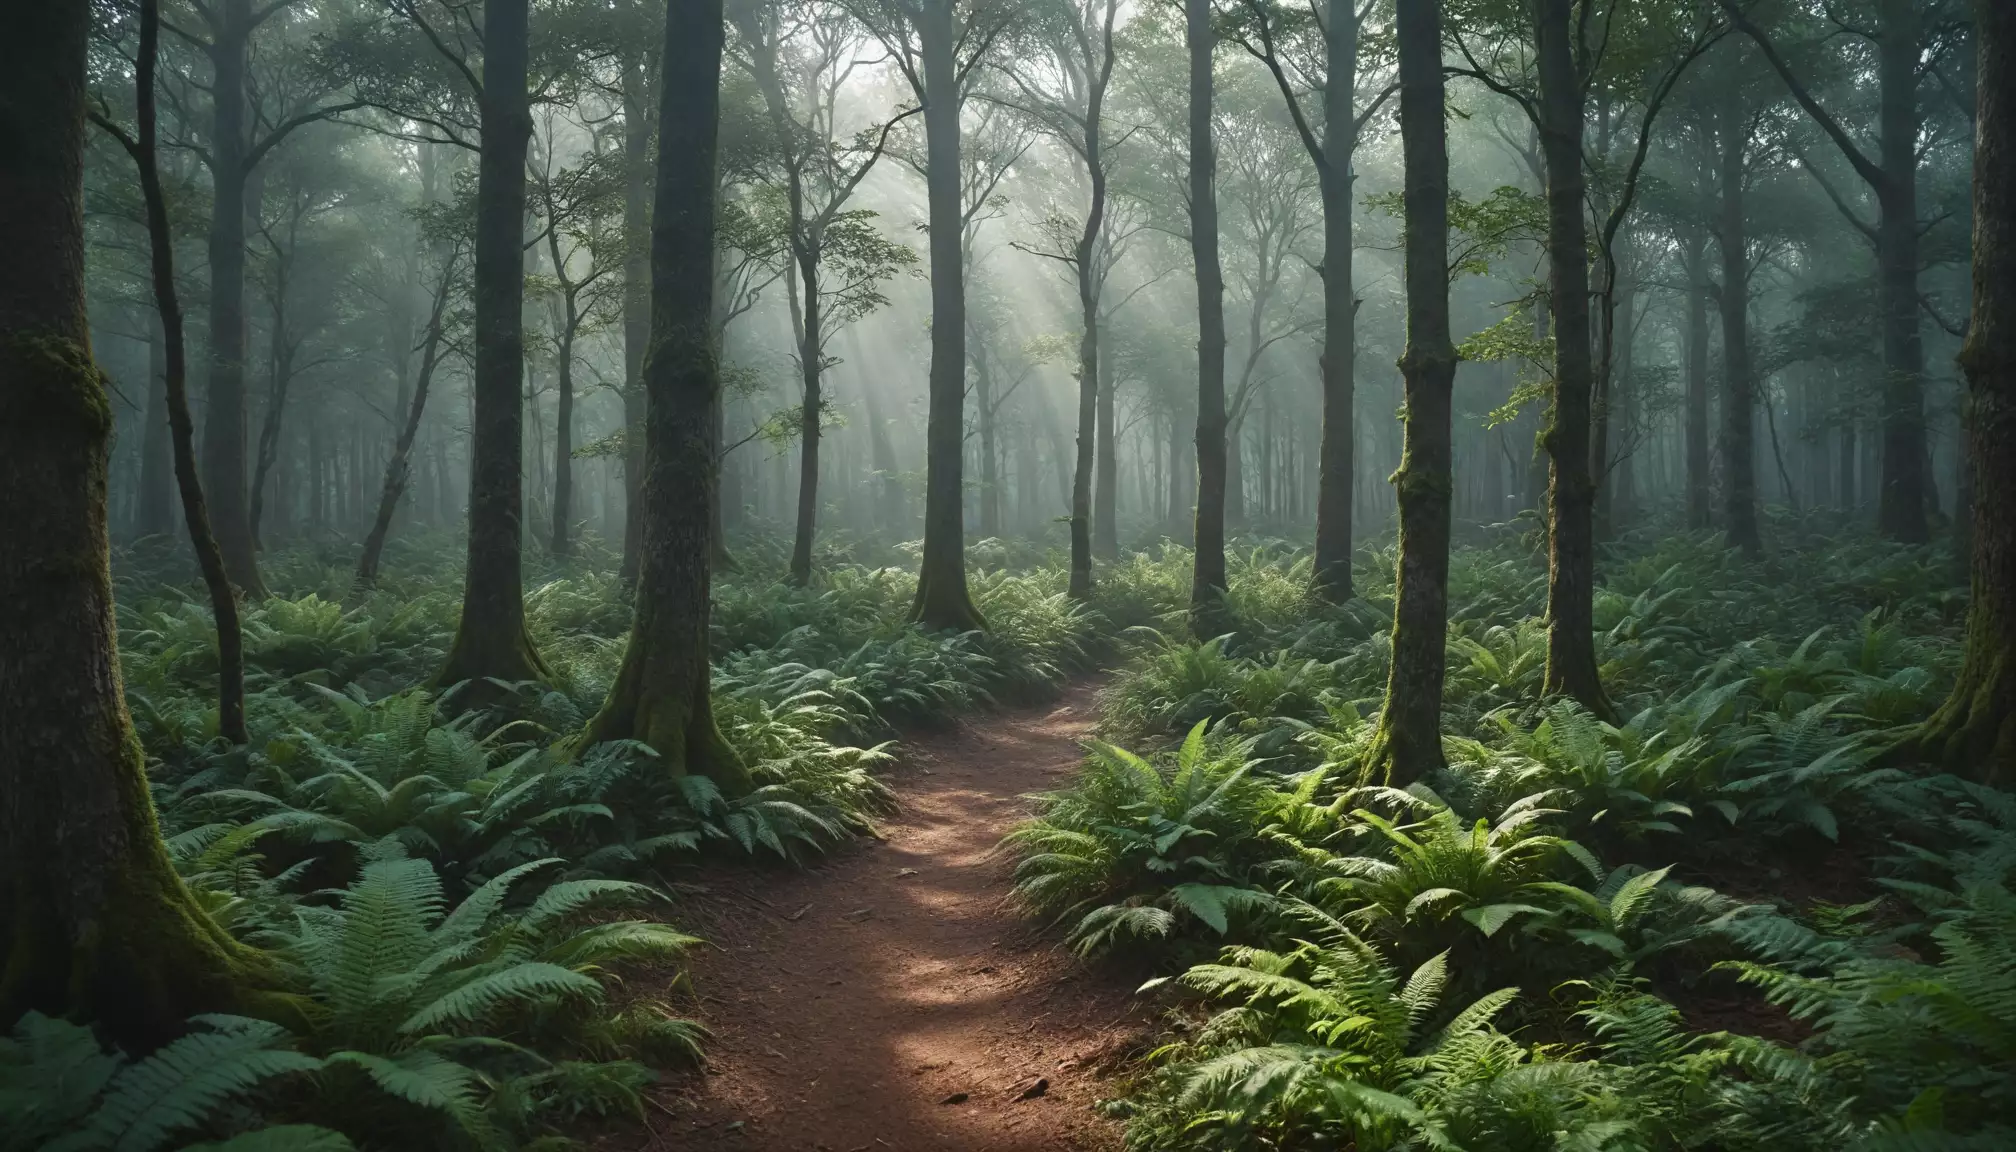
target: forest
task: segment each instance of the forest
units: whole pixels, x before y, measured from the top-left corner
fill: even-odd
[[[0,1152],[453,1150],[1635,1152],[1992,1152],[2016,1148],[2016,12],[2009,0],[25,0],[0,26],[0,654]]]

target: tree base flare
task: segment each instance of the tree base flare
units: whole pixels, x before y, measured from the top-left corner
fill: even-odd
[[[607,701],[585,729],[578,746],[583,749],[604,742],[627,739],[642,742],[659,755],[671,776],[701,775],[711,779],[725,796],[732,798],[753,792],[755,783],[742,759],[723,737],[714,721],[709,687],[704,678],[696,689],[670,685],[654,688],[648,681],[647,661],[627,656]]]
[[[962,573],[959,579],[935,579],[927,570],[920,577],[911,616],[912,621],[929,630],[966,632],[986,630],[985,619],[972,600]]]
[[[184,1032],[188,1017],[209,1011],[247,1014],[295,1025],[299,1014],[291,998],[278,990],[278,977],[264,955],[234,939],[205,912],[174,870],[160,839],[140,768],[138,744],[130,744],[121,772],[129,793],[125,834],[106,838],[107,848],[124,847],[102,872],[104,883],[89,909],[57,897],[78,887],[77,877],[51,875],[30,860],[0,888],[0,943],[6,965],[0,972],[0,1029],[30,1010],[91,1023],[118,1044],[147,1051]],[[41,857],[52,863],[60,852]]]
[[[1975,654],[1964,663],[1956,685],[1944,704],[1898,747],[1897,754],[1903,761],[1925,763],[1999,789],[2016,784],[2016,652],[2001,650]]]

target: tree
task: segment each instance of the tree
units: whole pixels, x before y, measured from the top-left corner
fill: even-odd
[[[53,0],[16,11],[0,44],[0,143],[10,160],[0,178],[0,212],[19,231],[0,276],[0,516],[19,534],[0,561],[0,757],[0,1023],[30,1010],[94,1019],[114,1037],[140,1046],[172,1037],[190,1014],[241,1007],[260,964],[205,914],[177,875],[158,834],[140,746],[126,712],[117,647],[107,536],[107,467],[112,419],[104,378],[93,362],[85,320],[82,172],[87,38],[92,6],[82,0]],[[159,20],[154,0],[142,0],[138,128],[129,140],[143,165],[153,237],[165,240],[166,218],[153,165],[155,130],[153,87]],[[169,287],[169,253],[156,246],[152,263],[157,290]]]
[[[1403,456],[1393,479],[1398,496],[1400,526],[1392,659],[1384,708],[1375,740],[1373,763],[1384,761],[1392,783],[1407,784],[1443,767],[1440,726],[1448,627],[1448,575],[1452,485],[1452,395],[1457,359],[1450,332],[1448,230],[1449,181],[1438,0],[1399,0],[1397,12],[1401,122],[1405,169],[1405,281],[1407,304],[1407,348],[1400,362],[1405,382]]]
[[[2016,782],[2016,523],[2008,513],[2016,504],[2016,66],[2016,10],[1995,0],[1978,0],[1974,6],[1977,61],[1974,176],[1973,299],[1967,337],[1959,359],[1967,384],[1967,446],[1972,479],[1971,592],[1961,667],[1947,699],[1915,736],[1914,747],[1930,759],[2001,788]]]
[[[1224,283],[1220,261],[1215,180],[1216,162],[1212,133],[1215,39],[1210,0],[1185,0],[1185,41],[1188,57],[1188,181],[1190,241],[1195,272],[1198,315],[1198,399],[1196,419],[1197,491],[1190,614],[1192,630],[1200,639],[1219,635],[1227,623],[1225,542],[1226,434]]]
[[[1052,243],[1031,250],[1066,264],[1074,276],[1081,322],[1077,372],[1078,427],[1071,502],[1069,594],[1080,600],[1090,597],[1093,583],[1093,480],[1100,395],[1100,294],[1110,269],[1110,248],[1104,248],[1110,159],[1105,136],[1106,102],[1116,59],[1114,33],[1119,7],[1118,0],[1060,0],[1044,11],[1037,30],[1044,51],[1003,70],[1013,89],[1000,99],[1016,108],[1073,155],[1088,185],[1086,206],[1074,237],[1066,221],[1054,217]]]
[[[636,602],[629,642],[608,699],[586,729],[585,743],[634,738],[655,749],[673,775],[708,775],[730,796],[749,791],[748,771],[722,737],[712,717],[709,651],[712,505],[719,470],[716,411],[721,383],[715,334],[714,277],[692,271],[711,267],[716,255],[719,85],[725,36],[722,0],[668,0],[660,96],[657,186],[652,215],[652,335],[644,376],[647,392],[644,456],[642,537]]]
[[[1744,87],[1736,82],[1724,82],[1714,115],[1718,204],[1715,230],[1721,255],[1722,275],[1718,294],[1723,341],[1722,454],[1724,473],[1724,525],[1730,543],[1752,559],[1762,553],[1757,517],[1754,433],[1756,390],[1749,335],[1751,261],[1744,193],[1748,174],[1745,158],[1757,123],[1744,106]]]
[[[1289,10],[1276,0],[1238,0],[1234,35],[1248,52],[1265,64],[1278,85],[1304,149],[1315,165],[1324,218],[1324,250],[1321,267],[1324,288],[1322,376],[1323,426],[1319,452],[1316,533],[1312,588],[1322,598],[1338,603],[1352,596],[1351,563],[1354,489],[1356,313],[1358,304],[1353,283],[1352,193],[1356,178],[1353,159],[1366,127],[1395,89],[1387,83],[1361,102],[1359,92],[1361,40],[1374,0],[1324,0],[1322,14],[1312,2],[1307,15]],[[1313,90],[1320,98],[1320,137],[1298,89]]]
[[[837,141],[840,92],[860,64],[861,27],[848,13],[821,0],[737,0],[728,12],[737,32],[735,59],[757,85],[770,118],[796,287],[790,302],[802,391],[799,422],[800,482],[789,578],[801,586],[810,580],[818,495],[822,423],[826,409],[823,374],[833,363],[826,349],[835,333],[886,304],[879,286],[914,258],[907,247],[884,240],[871,224],[876,213],[846,208],[886,151],[892,132],[915,108],[864,129],[849,142]],[[824,282],[828,263],[834,264],[835,283]]]
[[[1569,695],[1600,716],[1613,716],[1595,661],[1593,628],[1595,492],[1592,427],[1599,374],[1607,381],[1614,344],[1615,236],[1630,212],[1659,111],[1689,66],[1721,33],[1716,27],[1696,28],[1690,5],[1656,6],[1596,18],[1596,0],[1533,0],[1529,12],[1513,15],[1498,0],[1467,0],[1464,14],[1448,23],[1466,66],[1456,70],[1519,104],[1538,134],[1547,210],[1548,308],[1554,327],[1551,405],[1540,441],[1549,461],[1548,506],[1549,547],[1547,692]],[[1589,90],[1613,55],[1657,64],[1632,70],[1657,77],[1643,96],[1635,149],[1596,238],[1603,269],[1599,324],[1592,324],[1584,141]],[[1466,28],[1495,48],[1482,60],[1464,32]],[[1492,71],[1509,65],[1521,74],[1508,78]]]
[[[419,350],[420,356],[415,382],[387,462],[377,509],[361,550],[356,577],[358,586],[368,588],[376,584],[383,549],[396,511],[410,481],[412,449],[418,435],[434,377],[451,352],[455,336],[449,330],[456,320],[449,309],[465,264],[467,245],[459,216],[450,205],[433,205],[423,208],[421,234],[436,265],[435,282]]]
[[[554,139],[550,120],[540,164],[531,177],[544,223],[541,234],[553,272],[555,314],[556,406],[551,551],[556,556],[571,555],[573,426],[575,397],[574,372],[578,339],[596,329],[616,303],[608,289],[610,274],[620,266],[622,236],[616,225],[623,174],[614,157],[591,151],[574,167],[554,170]]]
[[[141,44],[136,60],[136,129],[131,135],[101,112],[93,112],[90,119],[120,143],[138,168],[149,253],[149,273],[157,323],[162,337],[162,398],[176,486],[193,549],[210,599],[217,634],[219,734],[237,746],[247,742],[243,647],[238,596],[211,521],[208,503],[199,476],[193,426],[186,390],[186,357],[182,316],[174,278],[172,234],[160,175],[154,77],[158,69],[159,8],[150,3],[141,11]]]
[[[357,101],[322,104],[320,91],[296,92],[295,99],[268,101],[272,106],[251,107],[252,100],[276,86],[251,84],[248,56],[256,33],[269,22],[284,17],[299,0],[278,0],[255,7],[253,0],[220,0],[192,6],[208,33],[207,41],[190,30],[177,30],[179,38],[199,45],[211,64],[212,120],[204,153],[213,181],[209,235],[208,388],[203,445],[203,479],[230,579],[248,595],[264,596],[250,519],[246,459],[246,315],[247,183],[264,157],[299,128],[363,106]]]
[[[1022,14],[1017,0],[858,0],[857,12],[887,49],[923,109],[928,160],[927,187],[932,305],[927,427],[926,502],[923,548],[913,617],[929,629],[972,630],[985,625],[968,592],[964,558],[964,496],[965,294],[961,239],[961,113],[971,77],[999,39]]]
[[[1871,32],[1851,29],[1857,37],[1874,43],[1880,102],[1878,155],[1871,157],[1823,105],[1768,35],[1735,0],[1717,0],[1735,27],[1753,39],[1769,64],[1875,195],[1880,217],[1875,227],[1861,226],[1876,246],[1884,364],[1879,530],[1894,539],[1915,543],[1927,540],[1923,345],[1919,319],[1920,223],[1917,212],[1921,30],[1915,0],[1876,0],[1878,24]]]
[[[527,153],[533,127],[527,89],[529,0],[485,0],[482,69],[478,92],[481,136],[474,248],[474,358],[468,541],[462,616],[438,684],[493,681],[515,682],[544,677],[547,670],[532,646],[525,625],[522,582],[523,264]]]

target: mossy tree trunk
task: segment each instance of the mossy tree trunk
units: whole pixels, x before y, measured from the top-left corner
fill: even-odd
[[[1392,658],[1384,710],[1375,738],[1373,761],[1386,769],[1390,783],[1406,784],[1444,766],[1439,722],[1446,661],[1452,481],[1452,395],[1457,359],[1450,333],[1447,225],[1449,190],[1439,0],[1399,0],[1397,11],[1401,130],[1403,135],[1407,344],[1400,364],[1404,379],[1404,445],[1400,466],[1394,474],[1399,516],[1399,548]]]
[[[1555,333],[1555,367],[1552,407],[1541,441],[1550,459],[1549,510],[1548,658],[1544,681],[1547,692],[1568,695],[1606,719],[1613,713],[1600,682],[1593,637],[1593,515],[1595,488],[1590,459],[1593,376],[1583,144],[1585,90],[1576,65],[1574,0],[1534,0],[1541,152],[1545,160],[1550,300]]]
[[[484,681],[517,682],[545,677],[546,669],[532,646],[525,626],[522,585],[523,351],[524,219],[526,195],[525,158],[533,129],[527,93],[528,0],[485,0],[481,141],[474,262],[474,365],[468,534],[462,616],[438,684],[445,686],[471,681],[462,702],[475,703],[495,693]]]
[[[1186,0],[1186,45],[1188,53],[1188,171],[1190,240],[1194,263],[1199,323],[1198,352],[1198,398],[1195,440],[1197,467],[1193,565],[1190,611],[1192,631],[1200,640],[1222,634],[1231,624],[1226,596],[1225,522],[1227,478],[1225,368],[1226,339],[1215,183],[1216,159],[1212,131],[1216,37],[1210,0]]]
[[[692,273],[712,266],[715,255],[719,82],[724,36],[722,0],[673,0],[668,4],[659,125],[661,135],[652,228],[652,332],[644,376],[647,392],[639,575],[632,629],[619,674],[600,713],[588,725],[587,742],[636,739],[655,748],[672,773],[708,775],[730,796],[749,791],[748,772],[719,733],[711,712],[709,633],[713,503],[719,468],[715,413],[721,386],[713,311],[714,277]]]
[[[964,394],[966,322],[962,241],[964,217],[961,195],[961,83],[955,0],[917,0],[913,17],[920,47],[927,156],[927,188],[932,309],[927,428],[927,486],[922,555],[913,618],[927,628],[967,631],[985,626],[970,596],[964,562]]]
[[[114,1038],[145,1047],[173,1035],[192,1013],[244,1008],[243,982],[258,971],[255,959],[206,916],[180,881],[159,838],[138,742],[124,707],[109,566],[106,495],[112,417],[103,377],[92,361],[85,311],[82,164],[89,3],[52,0],[19,9],[0,43],[0,144],[11,161],[0,175],[0,213],[18,231],[0,274],[0,517],[17,535],[0,560],[0,791],[0,1028],[30,1009],[93,1020]],[[139,77],[152,86],[157,12],[146,4]],[[141,140],[152,142],[151,101],[143,101]],[[156,184],[152,215],[165,226]],[[156,253],[156,278],[166,267],[166,251]]]
[[[2016,517],[2010,514],[2016,506],[2016,65],[2016,10],[1998,0],[1978,0],[1974,6],[1977,55],[1972,310],[1968,337],[1959,359],[1968,384],[1967,436],[1972,474],[1971,597],[1961,668],[1949,698],[1919,730],[1917,751],[1953,771],[2002,788],[2016,784]]]

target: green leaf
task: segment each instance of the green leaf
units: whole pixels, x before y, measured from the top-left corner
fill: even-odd
[[[398,1026],[401,1033],[426,1033],[453,1026],[482,1023],[504,1005],[545,998],[575,998],[597,1002],[602,998],[601,986],[590,977],[550,963],[530,961],[467,982],[414,1013]]]
[[[1462,917],[1480,930],[1485,937],[1490,937],[1519,915],[1528,913],[1545,916],[1549,910],[1532,905],[1501,903],[1463,910]]]

